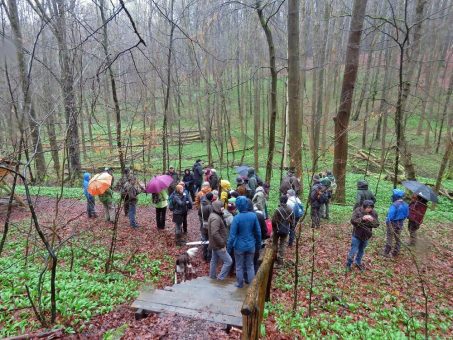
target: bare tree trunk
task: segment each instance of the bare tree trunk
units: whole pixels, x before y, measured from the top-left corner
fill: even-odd
[[[444,154],[441,163],[436,181],[435,190],[436,193],[439,193],[440,188],[442,181],[443,176],[448,163],[448,162],[452,163],[453,145],[453,135],[449,132],[446,137],[446,146]]]
[[[36,179],[41,180],[45,177],[46,172],[46,168],[42,145],[41,141],[38,121],[34,106],[32,102],[30,88],[30,70],[26,70],[23,41],[17,4],[15,0],[8,0],[8,9],[7,13],[9,18],[14,38],[14,42],[16,49],[16,55],[18,64],[21,87],[23,97],[22,110],[22,114],[28,121],[32,137],[33,155],[35,158],[35,162],[37,173]]]
[[[376,130],[376,140],[380,140],[381,136],[381,125],[383,117],[387,115],[386,111],[388,106],[387,103],[387,93],[389,86],[390,81],[390,77],[391,67],[385,67],[383,83],[382,84],[382,91],[379,109],[379,117]],[[392,52],[389,47],[389,43],[387,38],[386,40],[385,45],[385,56],[384,54],[385,61],[385,65],[390,65],[392,58]],[[385,139],[384,144],[385,146]]]
[[[346,55],[345,68],[341,96],[340,104],[337,116],[335,118],[335,137],[334,158],[333,171],[337,181],[336,201],[345,203],[345,182],[346,168],[348,156],[348,127],[351,110],[354,87],[357,75],[359,61],[360,43],[367,2],[367,0],[354,0],[349,36]]]
[[[288,91],[288,113],[289,135],[289,143],[290,167],[296,171],[297,177],[301,177],[303,172],[302,167],[302,122],[300,108],[300,62],[299,39],[299,0],[289,0],[288,5]]]
[[[446,95],[445,102],[443,107],[443,111],[440,126],[437,143],[436,148],[436,152],[437,154],[439,150],[442,133],[444,122],[447,117],[447,114],[451,96],[453,91],[453,72],[450,77],[449,83]]]
[[[271,95],[270,112],[271,110],[269,125],[269,141],[268,156],[267,160],[266,169],[265,182],[270,183],[271,178],[272,174],[273,162],[275,143],[275,130],[277,111],[277,75],[276,64],[275,49],[274,45],[271,31],[268,25],[268,21],[264,17],[263,8],[260,0],[257,0],[256,5],[256,10],[262,27],[265,33],[269,51],[269,64],[271,75],[271,86],[270,97]]]
[[[260,101],[260,83],[259,79],[255,78],[254,81],[254,94],[255,98],[254,103],[254,166],[257,172],[258,170],[259,172],[259,143],[260,121],[261,112]]]

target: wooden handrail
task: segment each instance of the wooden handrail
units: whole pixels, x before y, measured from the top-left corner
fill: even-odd
[[[241,310],[243,321],[242,339],[258,339],[260,335],[260,327],[263,317],[265,301],[266,302],[270,300],[270,293],[273,269],[276,253],[275,247],[271,244],[266,246],[262,262],[254,279],[249,287]]]

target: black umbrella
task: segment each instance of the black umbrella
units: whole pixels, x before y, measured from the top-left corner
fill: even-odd
[[[417,181],[413,180],[409,181],[403,181],[402,183],[404,187],[411,191],[415,194],[429,201],[436,203],[438,202],[438,198],[436,193],[429,187]]]

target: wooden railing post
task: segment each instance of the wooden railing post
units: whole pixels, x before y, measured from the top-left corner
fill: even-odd
[[[262,321],[264,310],[265,302],[269,301],[272,277],[272,274],[276,251],[274,245],[268,245],[265,249],[263,260],[252,282],[249,287],[241,310],[243,317],[243,322],[242,339],[246,340],[253,339],[258,339],[260,335],[260,326]]]

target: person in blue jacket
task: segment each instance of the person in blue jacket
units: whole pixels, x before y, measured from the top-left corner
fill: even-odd
[[[247,283],[251,282],[255,276],[254,263],[255,248],[261,244],[261,232],[258,219],[255,213],[249,210],[249,204],[247,198],[244,196],[239,196],[236,200],[236,207],[239,212],[233,219],[227,244],[227,249],[229,253],[234,247],[234,254],[236,265],[236,285],[238,288],[242,288],[244,283],[244,272],[247,273]]]
[[[87,200],[87,212],[88,218],[94,218],[97,216],[95,210],[95,198],[88,191],[88,185],[91,178],[91,174],[87,172],[84,173],[83,182],[83,188],[84,194]]]
[[[401,233],[405,219],[407,218],[409,213],[408,204],[403,200],[404,196],[404,191],[397,189],[393,189],[392,202],[391,206],[389,208],[386,219],[386,244],[383,252],[383,256],[388,257],[395,257],[399,254],[401,243]]]

